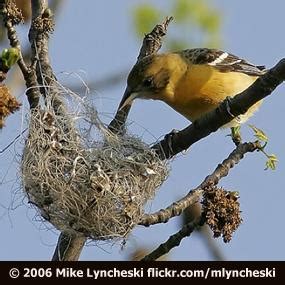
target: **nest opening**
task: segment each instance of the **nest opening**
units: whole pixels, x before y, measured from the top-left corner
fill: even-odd
[[[78,98],[69,106],[77,107],[77,112],[66,107],[66,102],[70,102],[70,97],[74,101],[74,97],[70,96],[69,101],[55,103],[52,99],[46,97],[46,102],[31,112],[29,124],[29,132],[24,149],[21,168],[22,174],[23,188],[30,202],[38,208],[43,218],[53,224],[57,229],[71,234],[82,235],[93,240],[109,240],[117,238],[125,238],[138,223],[143,215],[146,202],[154,198],[156,189],[164,182],[168,175],[168,168],[165,162],[160,160],[147,144],[135,137],[128,135],[122,137],[112,134],[100,121],[95,108],[91,107],[90,103]]]

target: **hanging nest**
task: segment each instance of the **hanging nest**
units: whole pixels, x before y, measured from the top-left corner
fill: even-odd
[[[43,218],[47,220],[59,230],[72,234],[82,235],[93,240],[102,240],[120,238],[125,238],[138,223],[143,215],[146,202],[153,198],[156,190],[165,180],[168,174],[168,169],[166,163],[161,161],[149,147],[139,139],[132,136],[117,136],[107,130],[99,120],[96,110],[83,100],[78,105],[78,100],[69,105],[75,106],[81,110],[75,112],[65,108],[63,102],[56,107],[53,101],[46,98],[45,104],[31,112],[28,136],[24,150],[22,162],[22,177],[24,190],[30,202],[38,208]]]

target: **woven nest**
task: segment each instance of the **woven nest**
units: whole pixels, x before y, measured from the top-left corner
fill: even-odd
[[[29,202],[37,206],[42,216],[61,231],[83,235],[93,240],[102,240],[118,238],[125,238],[137,224],[144,213],[144,204],[154,197],[155,191],[167,177],[168,171],[166,164],[160,160],[150,148],[140,140],[131,136],[117,136],[108,131],[100,122],[95,109],[88,106],[75,114],[61,107],[55,111],[50,102],[32,112],[29,125],[29,133],[24,150],[22,162],[22,173],[23,187],[28,197]]]

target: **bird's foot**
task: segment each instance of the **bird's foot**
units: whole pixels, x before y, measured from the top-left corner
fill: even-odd
[[[236,146],[240,145],[242,142],[241,134],[240,129],[242,127],[238,126],[234,126],[236,127],[231,127],[231,136],[232,140]]]
[[[230,106],[232,98],[233,97],[227,96],[225,100],[226,108],[227,113],[233,118],[235,118],[235,115],[231,112],[231,108]]]
[[[170,133],[166,134],[164,138],[165,139],[170,153],[172,154],[174,153],[173,150],[173,144],[172,139],[175,134],[179,132],[177,131],[179,130],[173,129]]]

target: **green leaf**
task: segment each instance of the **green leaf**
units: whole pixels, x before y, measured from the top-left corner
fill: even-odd
[[[275,170],[276,168],[276,164],[278,161],[277,156],[273,154],[267,156],[268,158],[268,160],[266,162],[266,166],[265,170],[272,169],[270,170]]]
[[[256,126],[250,125],[248,126],[251,128],[252,128],[255,134],[254,136],[259,140],[264,142],[268,142],[268,138],[266,134],[260,129],[255,127]]]
[[[3,67],[9,69],[19,60],[20,56],[20,52],[18,48],[8,48],[3,50],[1,55],[2,63]]]

